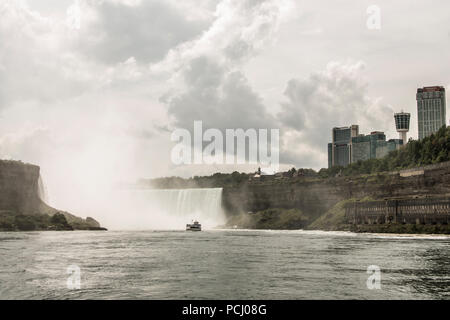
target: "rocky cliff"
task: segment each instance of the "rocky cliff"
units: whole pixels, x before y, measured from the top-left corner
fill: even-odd
[[[58,213],[63,214],[72,229],[87,230],[93,230],[102,229],[99,223],[92,218],[83,219],[75,216],[67,212],[61,211],[51,207],[42,201],[39,195],[39,186],[40,168],[35,165],[23,163],[19,161],[10,161],[0,160],[0,217],[3,224],[0,229],[21,229],[17,224],[17,219],[21,221],[25,219],[29,225],[36,225],[38,229],[46,229],[51,220],[45,216],[53,216]],[[48,229],[53,228],[49,224]]]
[[[0,161],[0,210],[10,210],[18,213],[27,214],[35,214],[43,211],[45,204],[40,199],[38,193],[38,185],[40,170],[38,166],[23,163],[14,161]]]
[[[302,219],[312,222],[325,214],[340,202],[350,199],[359,199],[368,198],[372,199],[403,198],[446,196],[450,196],[450,163],[444,163],[439,165],[418,169],[395,172],[323,179],[319,178],[273,178],[253,179],[237,187],[224,187],[223,196],[223,205],[230,219],[230,224],[240,224],[235,221],[246,221],[246,226],[253,225],[255,220],[261,221],[261,213],[267,217],[266,211],[277,209],[281,213],[285,210],[295,209],[302,213]],[[253,216],[255,217],[252,223],[247,222]],[[242,215],[247,216],[243,220]]]

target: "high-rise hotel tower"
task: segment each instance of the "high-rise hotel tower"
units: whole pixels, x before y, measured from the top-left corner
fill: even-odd
[[[344,167],[351,163],[352,159],[352,137],[358,136],[359,132],[359,125],[352,125],[348,127],[336,127],[332,129],[332,142],[328,144],[328,167],[330,168],[334,166],[342,166]]]
[[[416,96],[418,115],[418,124],[419,140],[437,131],[446,124],[446,109],[445,88],[441,86],[418,88]]]

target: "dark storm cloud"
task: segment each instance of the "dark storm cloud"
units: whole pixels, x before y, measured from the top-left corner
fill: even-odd
[[[230,0],[221,2],[216,11],[217,18],[207,31],[198,39],[174,54],[180,67],[176,72],[175,78],[178,87],[168,91],[160,100],[168,106],[168,113],[176,127],[191,128],[195,120],[202,120],[206,128],[228,129],[241,128],[267,129],[278,128],[277,121],[268,111],[262,98],[252,87],[241,67],[247,61],[256,55],[276,30],[285,10],[290,5],[284,1],[263,0],[253,1],[242,1]]]
[[[238,71],[228,71],[221,67],[213,60],[206,57],[200,57],[192,60],[184,75],[188,90],[171,98],[168,102],[168,112],[175,120],[175,126],[185,128],[192,128],[194,120],[202,120],[205,128],[216,128],[220,129],[233,128],[273,128],[274,120],[268,113],[260,97],[253,91],[244,75]]]
[[[89,57],[94,58],[104,63],[113,64],[123,61],[134,56],[139,63],[155,62],[163,58],[170,49],[181,43],[189,40],[200,34],[208,25],[208,21],[198,20],[189,21],[181,10],[168,2],[154,1],[143,1],[135,6],[119,2],[101,2],[96,9],[98,16],[83,32],[75,48]]]

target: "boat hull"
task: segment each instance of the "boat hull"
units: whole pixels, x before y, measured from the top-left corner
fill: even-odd
[[[201,224],[195,223],[197,224],[187,224],[186,227],[186,231],[201,231]]]

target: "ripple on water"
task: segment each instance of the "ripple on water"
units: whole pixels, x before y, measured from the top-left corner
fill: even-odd
[[[254,299],[425,299],[450,299],[450,238],[438,236],[418,236],[363,234],[298,230],[292,231],[214,230],[200,233],[187,233],[183,231],[144,231],[136,232],[114,231],[99,233],[80,232],[60,233],[55,232],[0,234],[0,248],[2,255],[0,262],[0,298],[7,299]],[[382,290],[368,290],[366,286],[368,265],[379,265],[382,273]],[[71,290],[67,289],[67,268],[71,265],[79,265],[81,272],[81,290]]]

